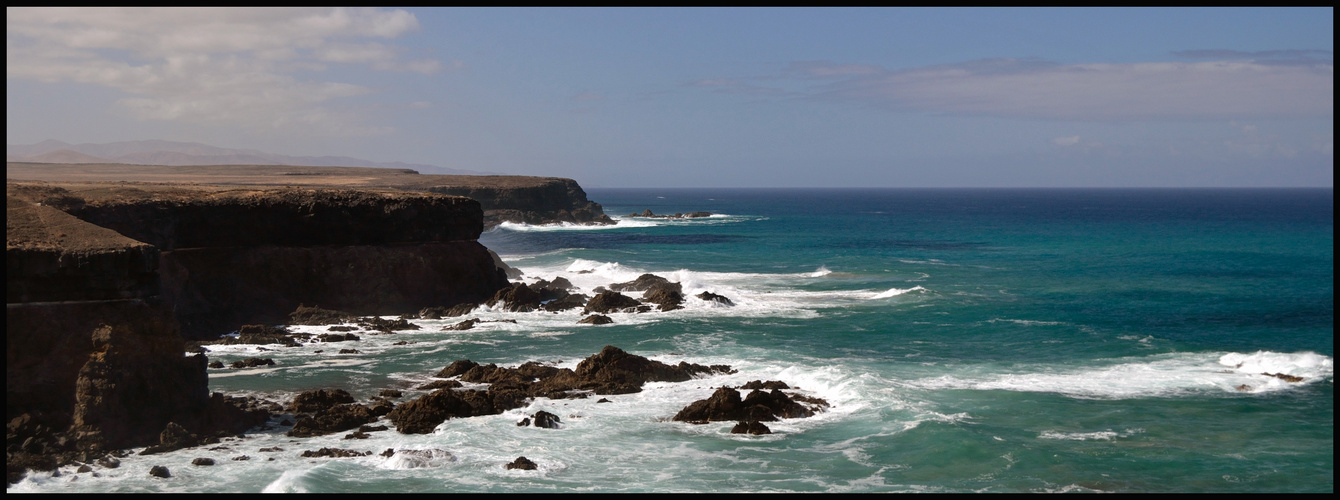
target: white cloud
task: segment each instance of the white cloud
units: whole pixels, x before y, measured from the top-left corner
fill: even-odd
[[[1334,70],[1332,61],[1315,59],[1280,61],[1236,60],[1232,61],[1059,64],[1041,60],[1000,58],[889,71],[876,66],[813,61],[792,63],[775,76],[753,80],[776,80],[784,77],[806,82],[821,78],[828,83],[809,87],[803,91],[809,98],[863,103],[896,111],[1089,121],[1168,120],[1216,120],[1254,118],[1322,118],[1334,116]],[[750,81],[705,79],[690,85],[714,88],[717,92],[753,89]]]
[[[268,128],[302,124],[312,132],[332,134],[384,133],[386,129],[363,126],[355,115],[327,109],[331,101],[372,92],[358,85],[302,77],[335,65],[360,65],[371,69],[431,73],[445,69],[441,62],[429,59],[402,61],[399,47],[370,39],[390,39],[420,28],[414,15],[401,10],[322,8],[7,8],[7,78],[55,82],[68,81],[115,88],[132,95],[117,102],[119,107],[139,119],[205,122]]]
[[[826,91],[826,97],[861,100],[898,109],[984,115],[1075,120],[1216,119],[1239,117],[1316,117],[1333,115],[1333,65],[1267,65],[1250,62],[1150,63],[1052,65],[1026,61],[998,60],[960,65],[918,68],[844,82]]]

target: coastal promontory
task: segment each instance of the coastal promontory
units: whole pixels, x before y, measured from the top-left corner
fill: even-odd
[[[314,306],[365,316],[401,315],[430,307],[480,303],[510,284],[495,255],[477,241],[485,226],[506,222],[611,223],[570,178],[422,175],[406,170],[345,167],[66,165],[9,163],[7,173],[7,448],[9,478],[27,468],[46,468],[73,459],[88,461],[109,450],[153,444],[169,433],[202,440],[218,433],[240,432],[266,417],[245,402],[209,393],[205,354],[187,354],[186,339],[212,339],[246,325],[280,324],[299,307]]]

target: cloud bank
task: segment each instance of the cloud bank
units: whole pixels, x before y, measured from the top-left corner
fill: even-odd
[[[802,93],[808,99],[854,102],[895,111],[1083,121],[1174,120],[1220,120],[1250,118],[1321,118],[1334,116],[1333,64],[1327,51],[1274,51],[1267,53],[1245,53],[1230,51],[1187,51],[1184,56],[1202,58],[1254,55],[1258,58],[1186,62],[1060,64],[1042,60],[1001,58],[895,70],[866,65],[811,61],[790,63],[779,75],[748,80],[707,80],[716,92],[762,94],[770,88],[763,86],[778,80],[807,83]]]
[[[323,71],[353,65],[384,71],[405,71],[429,74],[451,68],[433,59],[405,60],[402,48],[383,42],[420,29],[415,15],[401,10],[323,8],[80,8],[7,8],[7,78],[55,82],[71,82],[115,88],[131,95],[116,102],[120,109],[139,119],[211,123],[266,129],[298,125],[316,133],[339,135],[387,133],[389,129],[367,126],[351,114],[330,108],[332,101],[372,93],[368,87],[323,79]]]

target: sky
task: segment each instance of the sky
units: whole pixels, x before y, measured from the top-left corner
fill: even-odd
[[[7,144],[33,144],[50,138],[74,144],[160,139],[301,156],[345,156],[508,174],[569,177],[588,187],[1333,187],[1333,8],[386,8],[12,8],[7,8]]]

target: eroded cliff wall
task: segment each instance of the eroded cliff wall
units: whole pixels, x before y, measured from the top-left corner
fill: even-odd
[[[89,184],[66,188],[35,184],[11,184],[12,198],[59,208],[80,219],[150,245],[161,254],[157,267],[163,300],[173,310],[186,338],[213,338],[247,324],[277,324],[301,304],[337,309],[360,315],[397,315],[429,307],[483,301],[508,283],[486,248],[476,241],[483,227],[483,211],[476,200],[432,193],[354,189],[270,188],[236,188]],[[25,290],[37,290],[38,284],[26,284]],[[43,286],[61,287],[47,279]]]

